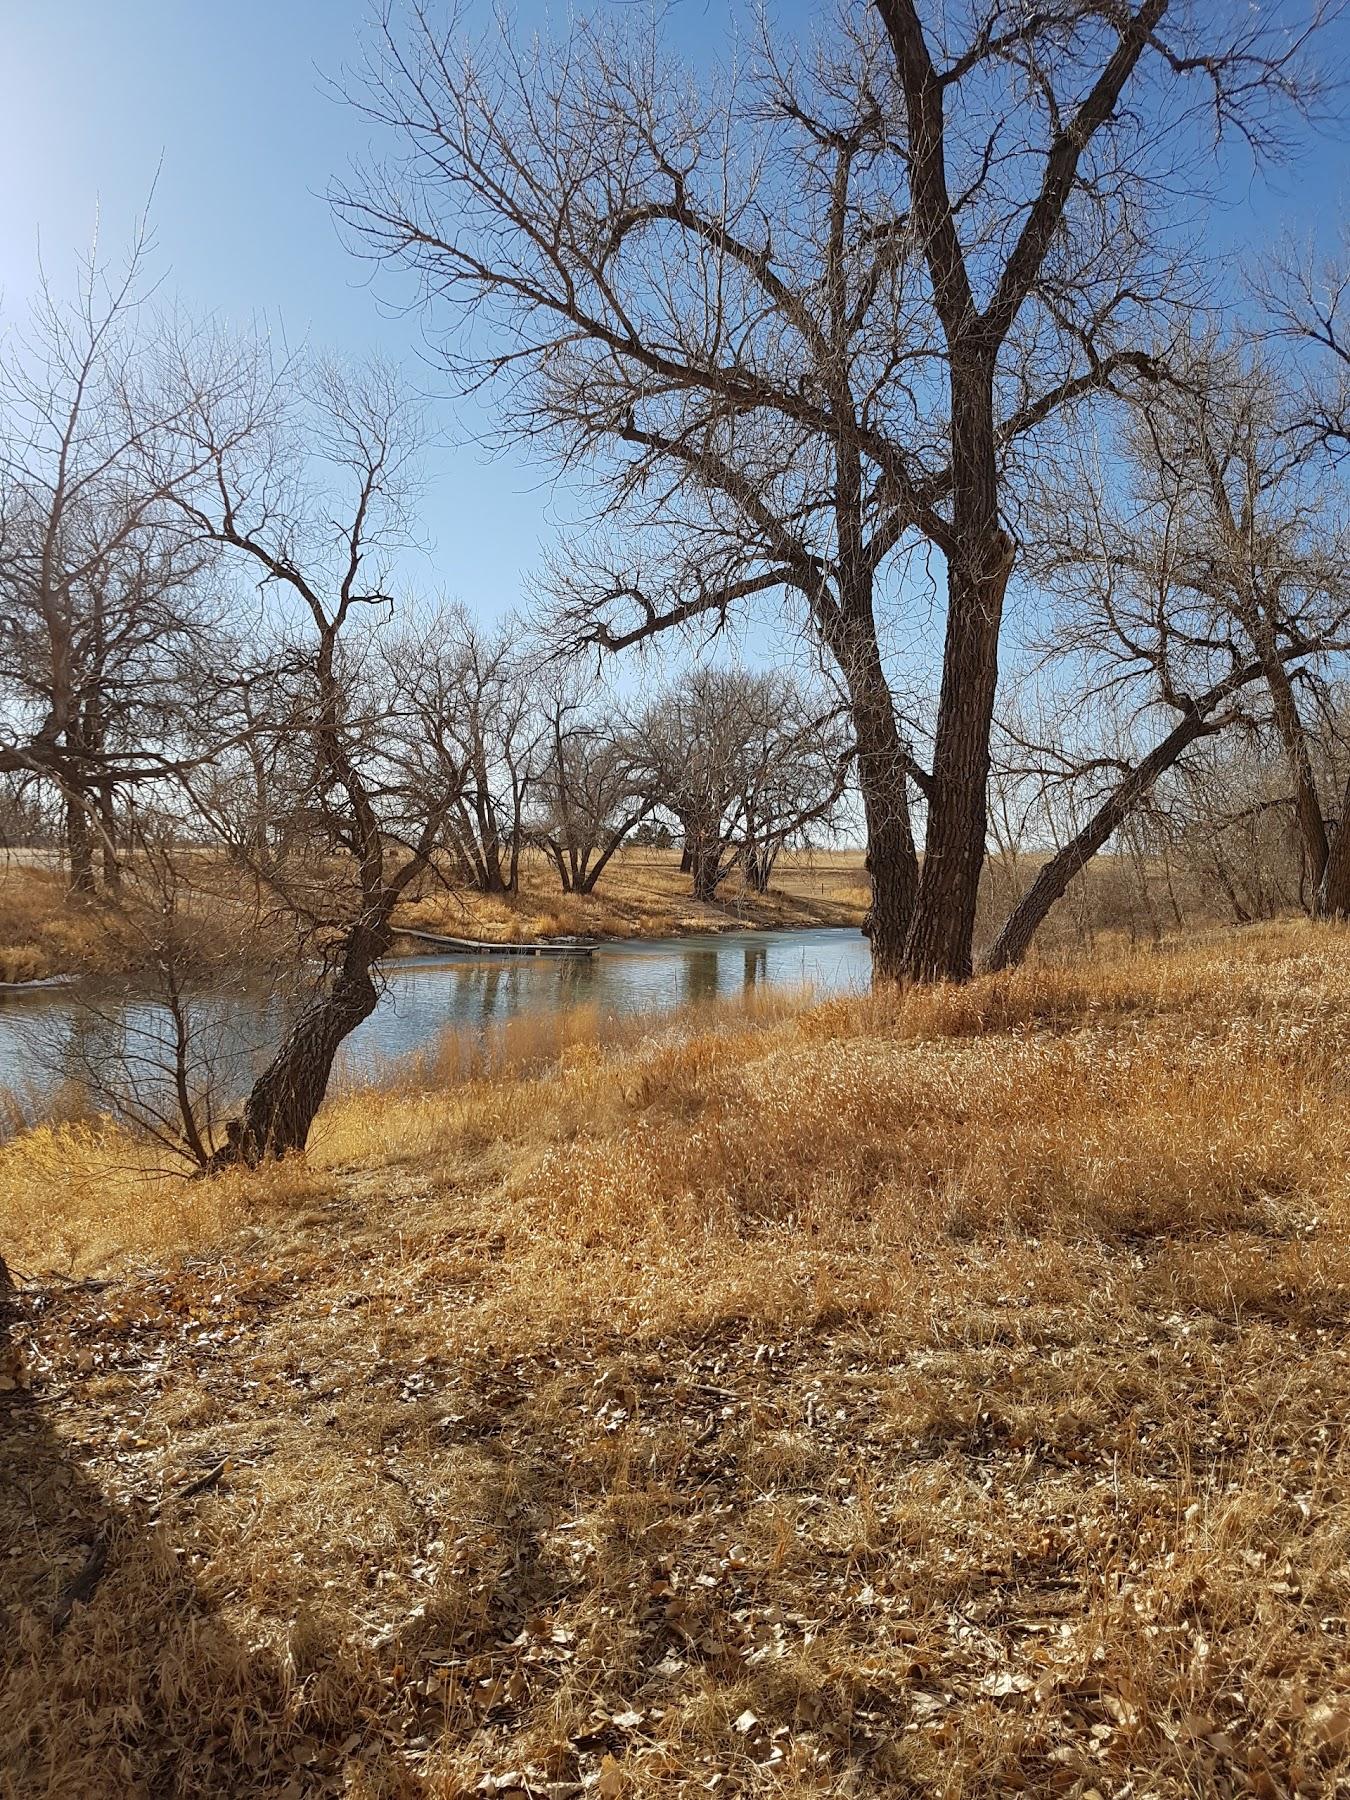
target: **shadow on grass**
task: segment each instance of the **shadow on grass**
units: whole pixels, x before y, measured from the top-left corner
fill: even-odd
[[[283,1659],[240,1641],[176,1550],[171,1529],[142,1500],[111,1501],[85,1466],[79,1448],[63,1436],[47,1398],[26,1388],[23,1345],[38,1296],[0,1289],[0,1742],[0,1793],[7,1800],[195,1800],[199,1796],[303,1795],[308,1800],[339,1792],[334,1734],[306,1730],[304,1691]]]

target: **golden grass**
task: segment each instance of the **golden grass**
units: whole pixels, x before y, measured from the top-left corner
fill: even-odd
[[[859,925],[870,899],[860,850],[784,853],[777,864],[769,892],[753,893],[736,870],[721,884],[715,904],[692,899],[689,875],[680,873],[679,851],[625,846],[607,864],[593,895],[561,894],[552,864],[542,853],[527,851],[522,858],[518,893],[500,897],[428,887],[422,898],[406,908],[401,921],[419,928],[494,941],[517,941],[559,935],[593,935],[606,938],[651,937],[741,928],[787,928],[814,925]]]
[[[204,1185],[140,1172],[126,1143],[89,1125],[33,1132],[0,1150],[0,1249],[35,1278],[45,1263],[100,1272],[106,1285],[38,1280],[17,1321],[30,1392],[14,1399],[0,1522],[20,1552],[0,1565],[13,1616],[0,1699],[0,1794],[685,1795],[1331,1795],[1350,1782],[1350,1503],[1344,1421],[1350,1408],[1350,933],[1287,925],[1074,968],[1033,968],[973,986],[719,1016],[614,1043],[583,1017],[566,1041],[525,1033],[472,1059],[459,1047],[397,1094],[342,1094],[323,1113],[308,1164]],[[52,1612],[95,1539],[110,1545],[103,1579],[58,1635]]]
[[[737,872],[725,881],[715,905],[693,901],[688,876],[679,873],[679,852],[631,848],[616,853],[593,896],[564,896],[551,863],[539,852],[524,853],[518,893],[500,897],[450,891],[428,881],[425,893],[404,908],[399,922],[419,928],[494,941],[521,941],[560,935],[594,935],[609,938],[674,935],[748,927],[857,926],[866,910],[868,892],[860,851],[786,853],[780,860],[771,890],[762,896],[748,891]],[[131,949],[113,908],[70,897],[62,871],[28,862],[0,860],[0,984],[121,964]],[[237,872],[199,857],[194,867],[199,886],[190,897],[191,910],[218,925],[224,941],[240,938],[239,950],[258,952],[247,908],[253,891]],[[418,946],[405,940],[394,947],[401,953],[416,953]]]
[[[57,871],[4,860],[0,862],[0,983],[29,981],[89,965],[98,958],[103,933],[92,909],[68,898],[64,876]]]

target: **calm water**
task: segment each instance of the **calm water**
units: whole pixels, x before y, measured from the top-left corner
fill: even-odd
[[[730,999],[752,987],[809,988],[818,993],[866,988],[871,974],[868,944],[857,931],[815,929],[604,943],[591,958],[480,957],[414,959],[386,965],[384,991],[376,1012],[346,1041],[337,1073],[348,1081],[380,1080],[407,1058],[432,1047],[448,1026],[471,1030],[583,1005],[605,1016],[663,1013],[677,1007]],[[97,1089],[100,1072],[115,1063],[138,1070],[137,1087],[147,1094],[160,1077],[165,1021],[162,1011],[146,1000],[114,995],[85,1004],[60,989],[0,999],[0,1086],[19,1095],[30,1118],[63,1081]],[[198,1004],[200,1053],[217,1064],[224,1086],[240,1090],[246,1070],[273,1044],[285,1021],[264,998],[245,991],[215,994]]]

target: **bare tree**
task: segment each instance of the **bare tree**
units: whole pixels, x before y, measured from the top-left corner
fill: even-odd
[[[1078,872],[1123,827],[1192,748],[1234,724],[1256,733],[1268,727],[1287,757],[1311,889],[1323,882],[1328,840],[1314,774],[1311,737],[1300,705],[1299,687],[1314,698],[1349,640],[1350,586],[1344,577],[1343,528],[1281,417],[1273,379],[1247,355],[1220,351],[1211,339],[1174,358],[1170,377],[1121,412],[1118,435],[1046,487],[1038,500],[1043,516],[1033,567],[1061,603],[1048,636],[1047,661],[1062,672],[1074,661],[1075,724],[1060,720],[1038,746],[1021,739],[1023,777],[1075,791],[1081,823],[1042,868],[999,932],[985,963],[994,969],[1020,959],[1048,911]]]
[[[1350,890],[1335,879],[1340,867],[1350,881],[1350,854],[1332,863],[1333,844],[1315,771],[1315,733],[1308,717],[1327,696],[1316,677],[1335,653],[1350,647],[1350,536],[1343,510],[1291,414],[1277,371],[1249,350],[1220,351],[1212,344],[1192,359],[1183,384],[1166,390],[1144,416],[1147,439],[1135,447],[1136,457],[1180,495],[1186,512],[1177,565],[1202,608],[1232,622],[1261,664],[1274,726],[1291,782],[1306,885],[1317,913],[1350,911]],[[1290,673],[1291,653],[1298,651],[1300,669]]]
[[[282,628],[268,663],[272,706],[255,729],[298,754],[303,777],[299,795],[311,829],[286,855],[268,840],[234,841],[234,851],[278,895],[324,957],[325,973],[209,1158],[209,1168],[279,1156],[304,1147],[340,1045],[377,1005],[376,966],[391,944],[394,911],[413,879],[425,871],[460,790],[424,737],[417,670],[378,627],[392,610],[391,561],[406,535],[406,507],[418,441],[418,413],[393,376],[378,365],[352,374],[333,364],[289,363],[275,370],[259,351],[248,382],[226,392],[194,375],[189,361],[171,370],[197,398],[186,427],[210,474],[177,501],[195,532],[224,551],[268,593]],[[201,783],[192,792],[202,815],[227,835],[231,821]]]
[[[653,802],[677,820],[695,899],[713,901],[722,882],[738,863],[746,868],[752,885],[762,890],[780,848],[799,834],[828,823],[843,794],[850,752],[837,733],[837,709],[824,701],[814,706],[788,679],[735,667],[695,666],[635,716],[630,731],[638,777]]]
[[[1301,357],[1297,365],[1297,397],[1292,427],[1300,448],[1320,451],[1325,477],[1342,483],[1350,438],[1350,255],[1343,241],[1340,255],[1318,262],[1286,252],[1257,285],[1267,306],[1270,338],[1293,345]],[[1337,824],[1329,831],[1315,909],[1327,917],[1350,917],[1350,782],[1348,778],[1339,799]],[[1316,821],[1306,804],[1305,844],[1316,832]]]
[[[511,894],[517,889],[528,796],[535,777],[543,727],[534,702],[526,661],[519,652],[520,629],[508,621],[489,631],[480,627],[462,606],[454,606],[423,622],[419,628],[420,650],[409,644],[410,663],[415,666],[417,707],[444,774],[457,795],[442,832],[458,880],[487,894]]]
[[[828,838],[836,828],[855,760],[855,749],[839,704],[815,691],[804,690],[792,681],[771,680],[760,696],[754,732],[747,744],[739,834],[743,844],[742,860],[748,885],[759,893],[767,891],[780,854],[787,847],[805,848]]]
[[[531,835],[553,860],[564,893],[590,894],[616,851],[651,813],[658,800],[641,782],[642,756],[627,729],[616,721],[615,702],[571,675],[555,678],[540,707],[544,722]]]
[[[209,1167],[225,1109],[244,1086],[297,974],[287,938],[255,931],[257,920],[245,912],[222,918],[221,909],[202,904],[211,892],[199,883],[195,855],[181,844],[181,820],[172,813],[149,819],[143,811],[135,820],[135,843],[115,919],[118,971],[77,984],[55,1027],[39,1017],[27,1034],[31,1054],[55,1077],[75,1080],[87,1101],[133,1128],[176,1162],[201,1170]]]
[[[464,385],[499,381],[507,431],[597,471],[603,508],[641,540],[565,586],[575,633],[613,648],[778,596],[834,659],[849,698],[873,885],[873,947],[880,972],[919,978],[967,976],[985,842],[989,750],[1021,472],[1074,410],[1150,363],[1161,322],[1187,291],[1172,230],[1177,194],[1196,192],[1206,121],[1264,156],[1277,148],[1281,122],[1316,96],[1305,51],[1320,8],[1301,11],[1297,29],[1250,10],[1068,0],[1011,12],[1001,1],[928,9],[911,0],[842,5],[820,45],[795,53],[765,19],[755,50],[720,84],[674,65],[652,33],[580,21],[564,43],[468,45],[419,0],[389,11],[357,101],[395,140],[394,160],[335,196],[341,216],[370,251],[414,270],[451,373]],[[914,593],[904,563],[930,555],[947,596],[930,770],[914,757],[915,722],[901,717],[881,616]],[[910,823],[911,789],[923,797],[927,833],[921,868]]]
[[[139,374],[148,343],[144,329],[146,243],[139,238],[121,271],[109,272],[94,255],[83,267],[76,298],[65,305],[44,281],[26,336],[13,340],[0,364],[0,768],[54,784],[65,808],[64,835],[74,890],[94,892],[96,843],[109,887],[117,882],[116,790],[163,777],[178,764],[176,665],[210,618],[202,578],[210,562],[171,503],[174,487],[200,470],[179,434],[178,399],[152,393]]]
[[[1190,757],[1160,793],[1160,850],[1171,845],[1178,867],[1208,903],[1227,909],[1236,924],[1269,917],[1294,906],[1312,910],[1294,797],[1290,790],[1287,767],[1275,734],[1244,732],[1211,742],[1204,754]]]

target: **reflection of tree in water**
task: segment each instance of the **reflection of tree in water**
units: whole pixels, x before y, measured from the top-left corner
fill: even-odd
[[[245,1091],[294,1011],[295,995],[283,986],[241,984],[227,991],[217,987],[176,990],[170,995],[140,992],[128,984],[88,983],[65,1006],[35,1018],[20,1033],[36,1081],[50,1093],[65,1088],[83,1103],[145,1131],[172,1151],[200,1135],[208,1146],[215,1132],[216,1114],[231,1107]]]
[[[730,992],[807,979],[823,987],[866,986],[869,970],[865,940],[854,932],[801,952],[809,963],[791,956],[792,935],[776,934],[762,942],[702,943],[695,941],[626,947],[626,953],[538,960],[481,958],[431,963],[390,974],[388,1002],[359,1031],[340,1061],[345,1076],[366,1079],[397,1067],[402,1057],[434,1052],[445,1029],[458,1027],[465,1042],[479,1043],[484,1026],[595,1003],[607,1014],[658,1013],[681,1003],[702,1003]],[[141,1057],[134,1088],[141,1098],[164,1091],[169,1018],[152,998],[126,988],[90,990],[90,1003],[65,996],[6,1007],[0,1018],[0,1090],[13,1089],[13,1120],[38,1120],[61,1083],[70,1083],[101,1109],[119,1112],[117,1085],[123,1039]],[[302,994],[255,982],[191,996],[194,1056],[211,1067],[224,1104],[243,1093],[297,1011]]]
[[[485,959],[480,962],[454,964],[449,966],[451,998],[447,1011],[447,1022],[484,1024],[495,1020],[501,1013],[509,1011],[509,986],[504,986],[503,978],[506,972],[500,963]]]
[[[529,959],[488,959],[454,964],[435,971],[438,980],[448,978],[449,992],[441,1008],[446,1025],[462,1025],[471,1030],[534,1014],[545,1014],[582,1005],[594,997],[596,974],[589,958],[569,956],[536,963]]]
[[[720,985],[720,953],[715,949],[687,951],[682,958],[680,972],[680,997],[684,1004],[702,1004],[717,999]]]
[[[568,1007],[585,1004],[593,998],[596,992],[597,980],[594,964],[591,958],[582,956],[555,959],[555,991],[559,1006]]]

